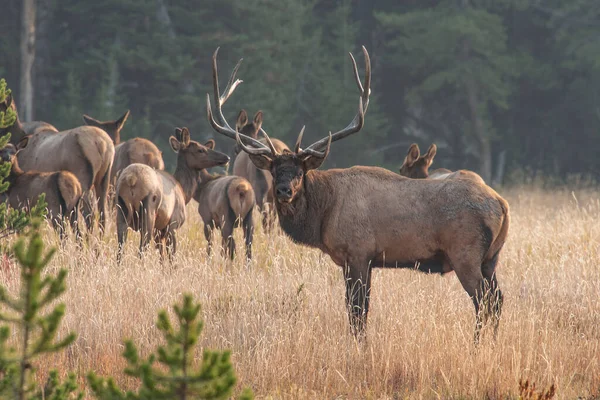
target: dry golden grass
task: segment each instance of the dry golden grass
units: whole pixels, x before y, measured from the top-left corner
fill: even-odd
[[[64,353],[42,360],[41,374],[51,368],[75,371],[83,381],[88,370],[115,377],[120,384],[133,385],[122,373],[122,339],[131,337],[145,354],[161,342],[154,324],[157,311],[181,299],[182,292],[190,292],[202,302],[205,325],[202,344],[208,348],[231,348],[240,386],[250,386],[260,398],[288,398],[491,399],[518,398],[520,378],[534,383],[541,389],[556,384],[556,398],[567,399],[600,397],[600,192],[590,190],[577,192],[521,189],[502,193],[511,204],[512,224],[498,269],[499,281],[506,297],[498,340],[494,343],[490,331],[476,350],[472,343],[474,316],[472,304],[453,273],[443,277],[404,270],[375,270],[367,343],[360,347],[350,336],[344,304],[344,291],[341,270],[318,251],[295,245],[281,233],[268,237],[259,230],[255,237],[254,260],[246,266],[240,258],[230,265],[218,254],[209,259],[195,204],[189,205],[189,222],[178,232],[179,250],[173,265],[162,265],[154,248],[140,260],[136,255],[140,236],[131,233],[122,265],[115,263],[116,236],[112,222],[108,235],[80,251],[71,239],[59,250],[51,265],[70,269],[63,332],[73,330],[80,334],[74,346]],[[0,271],[1,282],[16,290],[19,272],[12,267]],[[57,235],[48,231],[48,241],[58,246]],[[239,229],[236,233],[239,255],[243,241]]]

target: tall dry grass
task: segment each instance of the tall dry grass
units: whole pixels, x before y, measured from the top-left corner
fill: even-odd
[[[202,344],[208,348],[231,348],[240,387],[251,386],[258,397],[277,398],[501,399],[518,397],[520,379],[536,383],[539,388],[557,384],[557,398],[570,399],[600,397],[600,192],[589,190],[573,193],[566,191],[547,192],[524,188],[503,193],[511,204],[512,224],[498,269],[499,281],[506,297],[498,340],[494,342],[490,331],[476,350],[472,343],[474,316],[472,304],[453,273],[443,277],[404,270],[375,270],[367,344],[357,345],[350,334],[344,304],[344,290],[341,270],[318,251],[296,245],[280,233],[266,237],[260,229],[255,236],[254,259],[248,266],[239,257],[232,265],[218,254],[208,258],[202,228],[194,205],[189,205],[189,221],[178,233],[179,251],[173,264],[162,265],[154,248],[140,260],[136,255],[140,236],[131,233],[122,265],[115,263],[116,239],[113,222],[105,238],[93,238],[89,246],[80,251],[71,238],[60,248],[51,265],[69,268],[66,315],[63,330],[79,332],[76,343],[65,353],[42,360],[41,375],[51,368],[75,371],[83,380],[88,370],[115,377],[120,384],[133,385],[122,373],[122,339],[133,338],[144,354],[161,342],[154,324],[157,311],[179,300],[182,292],[190,292],[202,302],[205,327]],[[0,280],[14,290],[18,288],[18,269],[6,266],[0,273]],[[48,241],[59,246],[57,236],[48,229]],[[243,241],[239,230],[236,234],[239,255]]]

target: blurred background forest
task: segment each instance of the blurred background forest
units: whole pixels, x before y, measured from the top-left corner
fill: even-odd
[[[0,46],[0,77],[6,78],[15,95],[23,120],[46,120],[62,130],[81,125],[83,112],[99,119],[115,119],[128,109],[132,112],[122,134],[123,139],[140,136],[154,140],[163,151],[168,166],[175,159],[166,142],[176,126],[188,126],[196,139],[207,139],[215,135],[206,121],[205,96],[211,89],[211,54],[221,45],[219,60],[222,86],[239,57],[245,58],[237,77],[245,80],[223,109],[232,124],[240,108],[265,112],[265,130],[292,145],[301,126],[307,124],[306,142],[343,128],[355,114],[358,97],[347,52],[352,51],[363,69],[360,45],[365,45],[372,56],[373,92],[364,130],[351,139],[336,143],[325,167],[339,167],[357,164],[381,165],[397,171],[410,144],[417,141],[423,151],[434,141],[439,147],[434,167],[467,168],[477,171],[488,181],[510,180],[519,170],[564,178],[576,173],[597,178],[600,171],[600,8],[596,0],[217,0],[2,0]],[[31,76],[30,111],[23,95],[24,54],[34,55]],[[216,137],[221,149],[231,150],[232,142]],[[31,37],[24,21],[35,27],[35,41]]]

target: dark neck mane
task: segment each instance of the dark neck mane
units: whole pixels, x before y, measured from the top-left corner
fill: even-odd
[[[323,221],[329,212],[330,196],[331,189],[327,179],[323,173],[319,171],[309,171],[304,178],[302,192],[298,193],[294,201],[289,204],[283,204],[276,201],[276,207],[279,219],[280,225],[285,233],[294,241],[311,247],[322,248],[323,246],[321,233]]]
[[[178,154],[177,161],[177,165],[174,174],[175,179],[179,182],[183,190],[186,204],[191,200],[197,188],[198,172],[188,167],[184,158],[183,154]]]

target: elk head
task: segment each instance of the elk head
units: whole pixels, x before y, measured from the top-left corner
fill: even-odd
[[[18,153],[27,146],[29,139],[27,135],[20,140],[16,146],[10,142],[0,150],[0,160],[3,162],[9,162],[15,164],[17,160],[16,159]]]
[[[116,120],[112,121],[100,121],[93,118],[87,115],[83,114],[83,119],[86,125],[94,126],[100,128],[106,132],[110,137],[115,145],[117,145],[121,142],[120,137],[120,133],[124,125],[130,114],[130,110],[127,110],[121,117]]]
[[[258,129],[264,135],[266,145],[254,138],[239,132],[237,123],[236,130],[232,129],[223,116],[222,107],[234,90],[243,81],[235,80],[235,76],[242,60],[238,62],[232,73],[224,94],[220,95],[218,82],[217,61],[218,47],[213,56],[213,80],[214,98],[218,123],[214,118],[209,96],[207,93],[207,116],[212,127],[218,132],[237,141],[237,145],[248,154],[251,160],[257,168],[269,170],[274,177],[273,188],[275,197],[280,204],[293,202],[301,191],[305,174],[311,170],[319,168],[329,154],[331,143],[344,138],[361,130],[364,124],[364,116],[368,107],[370,92],[371,73],[370,60],[367,50],[363,45],[362,49],[365,59],[365,78],[364,87],[361,81],[355,59],[350,52],[356,83],[360,93],[358,111],[351,123],[345,128],[333,134],[330,131],[328,136],[323,138],[304,149],[301,148],[301,142],[304,131],[304,126],[298,136],[294,151],[286,151],[279,153],[262,127]]]
[[[189,169],[200,170],[213,167],[226,165],[229,161],[229,156],[214,150],[215,144],[214,140],[210,140],[204,145],[190,139],[190,131],[185,127],[181,129],[176,127],[176,136],[170,136],[169,141],[171,147],[178,155],[178,163],[182,160]]]
[[[436,154],[437,148],[435,144],[432,144],[425,155],[421,156],[419,148],[417,144],[412,144],[409,149],[402,165],[399,171],[401,175],[414,179],[426,179],[429,175],[428,169],[431,165]]]

